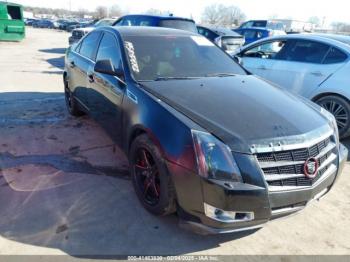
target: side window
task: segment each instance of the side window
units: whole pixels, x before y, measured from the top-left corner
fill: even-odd
[[[259,39],[263,37],[263,32],[259,31],[256,31],[256,38]]]
[[[266,42],[258,46],[256,46],[246,51],[242,54],[242,57],[251,57],[255,58],[272,59],[278,59],[280,54],[281,53],[282,53],[286,45],[286,41],[278,40],[280,41],[267,42],[266,44]]]
[[[138,24],[140,26],[151,26],[151,20],[145,19],[141,19]]]
[[[292,61],[310,63],[316,63],[321,64],[327,53],[330,47],[328,45],[321,43],[312,41],[300,40],[296,40],[291,46],[289,50],[285,54],[284,59],[288,61]]]
[[[241,27],[242,28],[248,28],[253,26],[254,22],[253,21],[249,21],[247,22],[242,24]]]
[[[95,51],[97,46],[100,34],[99,32],[92,32],[82,41],[81,46],[79,52],[81,55],[92,60],[94,60]]]
[[[80,53],[80,49],[82,44],[80,42],[79,45],[76,46],[74,50],[75,52]]]
[[[124,19],[122,18],[118,20],[117,20],[113,26],[119,26],[123,24]]]
[[[340,63],[344,62],[348,57],[345,53],[336,48],[332,47],[331,48],[324,61],[323,60],[323,64],[327,64]]]
[[[203,35],[204,36],[212,41],[216,40],[215,39],[218,35],[215,34],[211,31],[204,28],[199,28],[198,30],[199,34]]]
[[[121,25],[126,26],[135,26],[136,24],[136,20],[135,18],[131,16],[132,17],[127,17],[123,19],[123,21]]]
[[[97,54],[96,61],[103,60],[111,60],[112,64],[115,68],[119,68],[120,66],[121,58],[120,49],[118,44],[115,38],[112,34],[108,33],[104,33],[103,37],[100,44]]]
[[[247,30],[246,32],[245,30],[243,34],[245,38],[250,39],[255,38],[256,36],[256,31],[254,30]]]

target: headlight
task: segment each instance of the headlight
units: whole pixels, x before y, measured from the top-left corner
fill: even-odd
[[[193,130],[192,131],[193,141],[197,160],[198,174],[203,177],[208,178],[238,182],[242,182],[242,178],[238,167],[228,146],[223,143],[210,134],[209,133]]]
[[[339,135],[337,123],[335,117],[328,111],[322,107],[321,108],[320,112],[328,119],[330,124],[334,131],[335,136],[337,145],[338,147],[339,141]]]

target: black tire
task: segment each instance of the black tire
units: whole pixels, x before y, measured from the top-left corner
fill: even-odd
[[[176,212],[176,203],[175,190],[169,173],[166,166],[164,159],[163,159],[159,150],[152,142],[146,134],[142,134],[133,141],[130,149],[129,160],[132,178],[133,186],[139,200],[145,208],[147,210],[153,214],[159,216],[163,216]],[[147,155],[149,164],[150,168],[146,165],[140,170],[140,155],[142,151],[142,155]],[[148,182],[153,179],[147,177],[153,177],[154,183]]]
[[[69,87],[69,85],[65,78],[64,81],[64,91],[66,106],[68,111],[71,115],[76,117],[80,116],[84,114],[79,108],[77,103]]]
[[[334,115],[337,121],[337,122],[339,133],[340,138],[344,138],[349,136],[350,134],[350,107],[349,102],[345,99],[339,96],[333,95],[328,95],[330,96],[326,96],[319,98],[321,99],[316,100],[316,103],[330,112]]]

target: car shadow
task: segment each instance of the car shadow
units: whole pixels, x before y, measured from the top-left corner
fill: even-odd
[[[39,49],[40,52],[48,53],[59,54],[64,54],[66,52],[66,48],[52,48],[48,49]]]
[[[47,61],[51,66],[52,67],[58,68],[62,70],[64,69],[64,56],[59,56],[61,57],[50,58],[46,59],[46,63]]]
[[[0,209],[2,210],[0,218],[0,235],[10,240],[41,247],[59,249],[71,256],[97,258],[136,254],[151,255],[176,255],[196,252],[220,246],[224,242],[246,237],[256,231],[250,231],[233,234],[201,236],[178,228],[178,216],[156,217],[146,211],[135,196],[125,163],[125,157],[118,148],[111,144],[111,140],[97,124],[87,117],[73,118],[66,113],[63,93],[28,93],[0,93],[0,132],[2,136],[0,147]],[[111,159],[112,165],[106,160]]]

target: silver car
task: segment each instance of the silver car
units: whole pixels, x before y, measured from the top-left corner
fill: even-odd
[[[278,85],[315,102],[329,111],[335,116],[341,137],[346,137],[350,135],[350,107],[349,103],[350,99],[350,58],[350,36],[319,34],[298,34],[296,35],[289,35],[272,37],[257,41],[240,49],[236,55],[246,69],[255,74]]]

